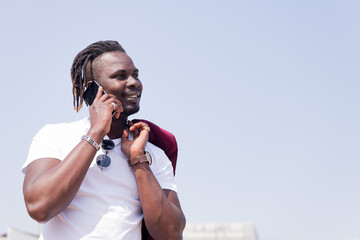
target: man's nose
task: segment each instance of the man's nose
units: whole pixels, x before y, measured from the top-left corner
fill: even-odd
[[[140,80],[132,76],[129,76],[128,80],[127,81],[127,86],[130,87],[134,87],[139,88],[140,84]]]

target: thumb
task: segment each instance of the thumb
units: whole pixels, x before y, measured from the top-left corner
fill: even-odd
[[[131,144],[129,140],[129,133],[127,129],[126,128],[123,132],[121,139],[121,149],[124,154],[128,157],[130,157],[130,154],[129,149]]]
[[[122,142],[126,142],[129,141],[129,133],[127,129],[125,129],[124,128],[123,133],[121,138]]]

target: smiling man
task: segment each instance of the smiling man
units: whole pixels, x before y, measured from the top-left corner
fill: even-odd
[[[23,188],[26,207],[31,217],[37,221],[43,223],[41,239],[67,239],[141,239],[141,227],[143,218],[150,235],[155,239],[182,239],[182,232],[185,226],[185,217],[181,209],[174,181],[173,169],[170,161],[163,151],[148,141],[150,127],[144,122],[128,122],[128,116],[139,111],[139,104],[143,88],[138,76],[139,71],[119,43],[115,41],[101,41],[92,44],[79,53],[74,60],[71,71],[75,110],[80,111],[84,100],[84,92],[89,92],[93,86],[98,87],[89,110],[89,117],[75,122],[45,125],[36,135],[31,145],[28,157],[23,167],[25,175]]]

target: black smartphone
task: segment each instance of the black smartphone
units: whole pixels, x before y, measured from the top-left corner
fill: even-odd
[[[95,98],[98,91],[99,86],[100,86],[96,81],[92,81],[91,83],[86,89],[83,94],[83,98],[88,106],[91,106]],[[116,112],[115,109],[112,113],[112,116],[114,116]],[[103,89],[103,95],[107,93],[104,90]]]
[[[95,98],[98,91],[99,85],[96,81],[92,81],[91,83],[86,89],[83,94],[83,98],[88,106],[91,106]],[[103,90],[103,94],[106,94],[105,90],[104,92]]]

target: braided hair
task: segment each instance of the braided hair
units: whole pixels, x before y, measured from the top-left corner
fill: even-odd
[[[73,94],[73,100],[74,110],[78,111],[82,108],[83,98],[83,94],[88,82],[94,79],[93,75],[93,71],[92,64],[95,59],[105,53],[110,52],[118,51],[126,53],[120,44],[116,41],[106,40],[108,41],[100,41],[93,43],[77,54],[73,62],[71,69],[71,76],[73,88],[72,90]]]

